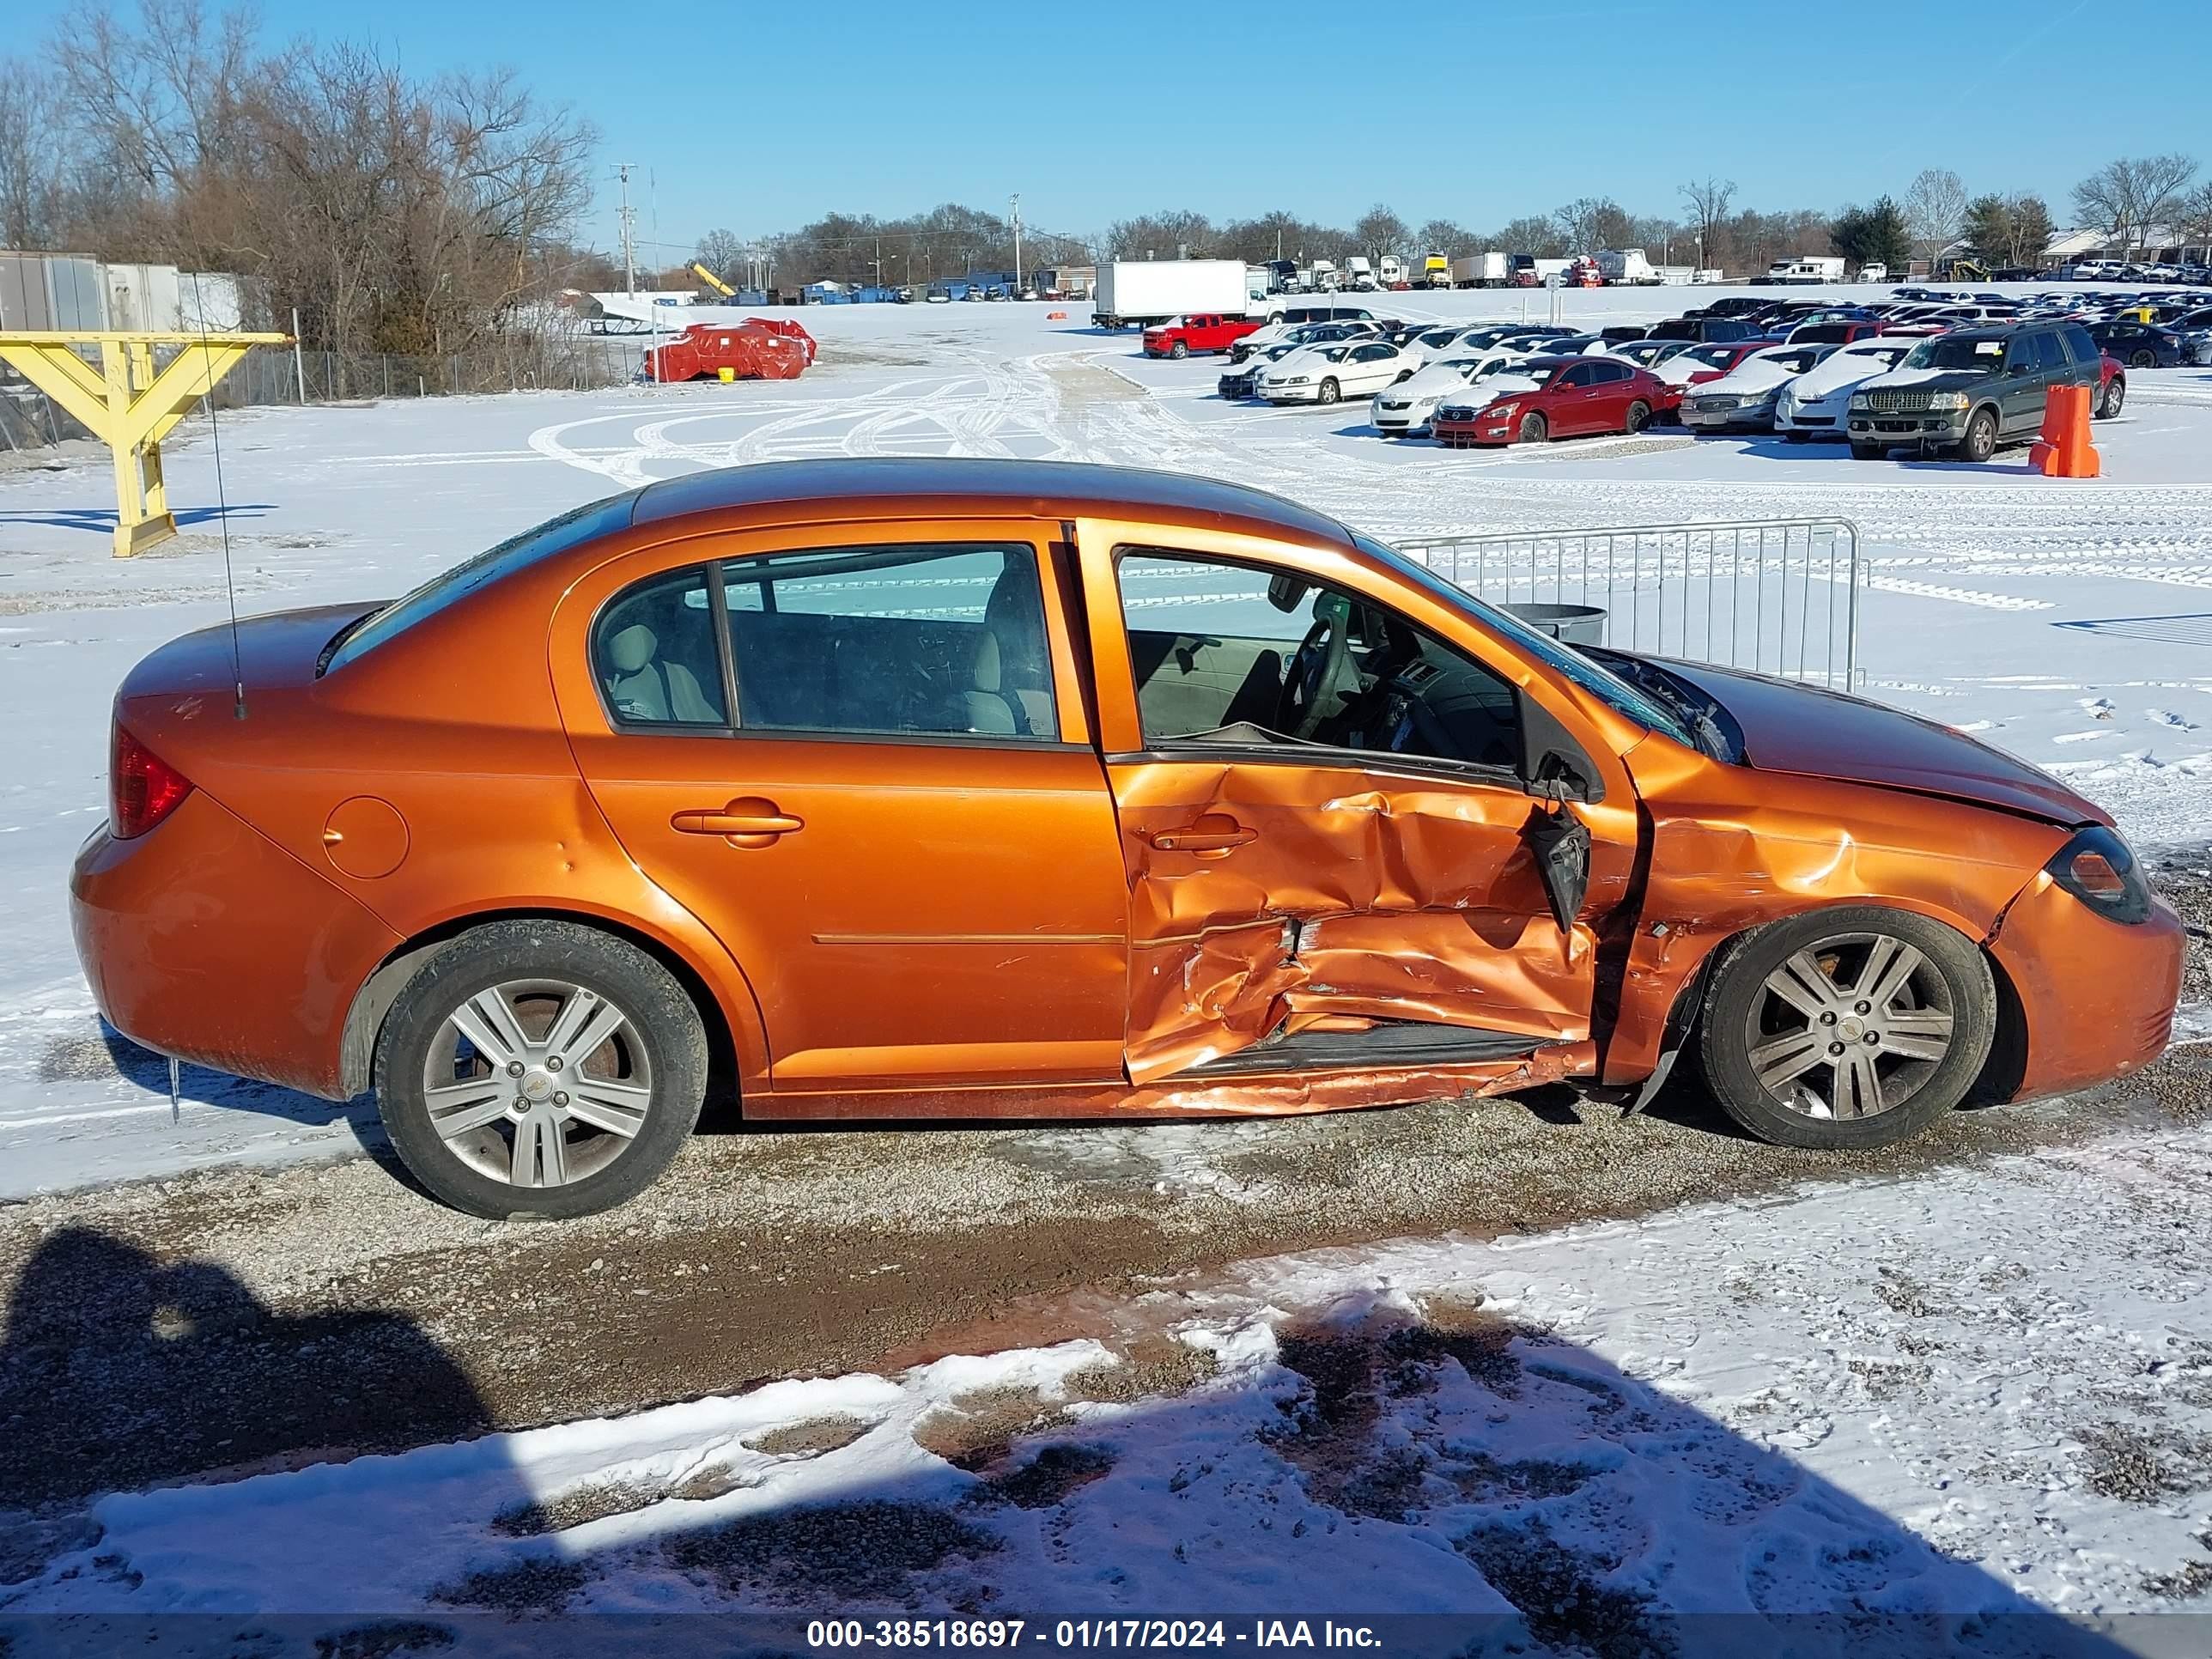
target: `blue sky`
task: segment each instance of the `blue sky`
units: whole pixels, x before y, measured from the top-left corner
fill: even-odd
[[[816,0],[763,8],[586,5],[570,0],[389,0],[340,12],[325,0],[262,0],[265,36],[366,34],[417,72],[507,62],[596,121],[607,181],[588,231],[603,246],[614,240],[612,161],[639,162],[639,230],[680,254],[715,226],[747,238],[794,227],[829,208],[892,216],[951,200],[1000,210],[1016,191],[1030,225],[1083,234],[1139,212],[1189,206],[1221,219],[1281,208],[1339,223],[1384,200],[1412,223],[1443,216],[1484,230],[1583,195],[1612,196],[1632,212],[1680,212],[1676,185],[1709,173],[1737,181],[1739,207],[1830,206],[1901,191],[1922,167],[1950,166],[1972,190],[2037,190],[2064,225],[2074,180],[2112,156],[2180,149],[2212,165],[2203,66],[2212,60],[2212,6],[2162,6],[2140,27],[2089,0],[2004,0],[2001,4],[1856,0],[1847,7],[1723,0],[1558,0],[1559,3],[1172,5],[1146,0],[1052,0],[1019,7],[945,0]],[[5,0],[33,35],[63,15],[65,0]],[[2115,55],[2101,44],[2112,33],[2136,37]]]

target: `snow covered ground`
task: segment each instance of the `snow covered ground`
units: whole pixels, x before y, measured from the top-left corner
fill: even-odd
[[[530,522],[614,490],[708,466],[829,454],[945,453],[1063,458],[1195,471],[1272,488],[1383,536],[1840,514],[1862,525],[1871,568],[1862,653],[1866,691],[1972,731],[2051,769],[2112,808],[2140,844],[2197,842],[2212,829],[2212,370],[2137,371],[2125,418],[2098,428],[2105,476],[2093,482],[2043,480],[2009,450],[1989,465],[1852,461],[1841,447],[1665,434],[1482,453],[1384,441],[1365,426],[1364,405],[1283,410],[1221,404],[1213,361],[1146,362],[1133,334],[1101,336],[1078,304],[1055,322],[1042,305],[815,307],[804,318],[824,342],[823,364],[799,381],[255,410],[226,418],[221,435],[238,601],[244,611],[393,593]],[[15,712],[0,803],[0,1196],[187,1166],[342,1152],[367,1120],[300,1097],[189,1072],[181,1121],[172,1125],[162,1069],[102,1041],[67,937],[63,890],[69,856],[103,811],[108,698],[129,664],[167,637],[223,616],[224,586],[212,443],[197,420],[167,459],[185,535],[137,562],[113,561],[100,515],[112,507],[104,463],[0,472],[0,697]],[[1410,317],[1545,317],[1547,296],[1476,291],[1374,297]],[[1566,321],[1647,320],[1686,302],[1681,292],[1596,290],[1560,295]]]
[[[1818,1654],[2189,1652],[2200,1620],[2122,1620],[2102,1635],[2053,1620],[2212,1607],[2212,1239],[2202,1225],[2212,1128],[2135,1133],[1902,1182],[1810,1186],[1763,1205],[1705,1206],[1540,1237],[1444,1238],[1255,1261],[1087,1310],[1098,1336],[921,1364],[901,1374],[799,1380],[608,1419],[100,1499],[84,1517],[51,1519],[0,1602],[0,1631],[38,1615],[210,1614],[192,1632],[218,1652],[246,1627],[310,1644],[359,1617],[461,1619],[479,1609],[668,1615],[695,1610],[1013,1618],[1176,1616],[1467,1614],[1477,1623],[1396,1625],[1393,1650],[1522,1652]]]
[[[76,1641],[138,1640],[141,1614],[204,1614],[164,1651],[386,1653],[465,1618],[547,1607],[643,1615],[737,1608],[1051,1615],[1458,1613],[1492,1623],[1401,1631],[1408,1650],[1653,1652],[1877,1653],[1905,1633],[1965,1653],[2206,1651],[2212,1624],[2135,1621],[2105,1635],[2045,1617],[2212,1609],[2212,1267],[2202,1129],[2142,1131],[1885,1184],[1835,1185],[1534,1238],[1450,1238],[1249,1264],[1115,1301],[1097,1335],[875,1376],[793,1381],[637,1414],[100,1499],[88,1514],[0,1525],[0,1651],[42,1652],[67,1613]],[[709,465],[819,454],[927,453],[1054,457],[1189,469],[1274,488],[1386,536],[1836,513],[1860,522],[1873,564],[1863,655],[1870,693],[1988,736],[2107,801],[2143,844],[2203,843],[2212,784],[2212,373],[2137,373],[2126,419],[2099,428],[2102,479],[2045,482],[2008,452],[1990,466],[1851,462],[1841,451],[1667,434],[1484,455],[1384,443],[1356,408],[1279,412],[1220,404],[1210,362],[1162,363],[1035,306],[810,311],[825,358],[803,381],[241,413],[221,430],[238,597],[246,611],[394,592],[532,520],[615,489]],[[0,1197],[136,1175],[343,1152],[368,1115],[192,1072],[174,1125],[160,1068],[102,1038],[69,946],[63,898],[68,858],[103,809],[108,697],[137,655],[225,611],[212,446],[200,424],[168,464],[186,535],[136,562],[107,556],[104,467],[0,472],[0,697],[13,712],[0,804]],[[1218,1185],[1200,1130],[1121,1131],[1176,1180]],[[1658,316],[1681,295],[1567,294],[1570,320]],[[1413,316],[1517,315],[1518,295],[1398,295]],[[401,1622],[342,1638],[338,1616]],[[1824,1615],[1771,1631],[1749,1613]]]

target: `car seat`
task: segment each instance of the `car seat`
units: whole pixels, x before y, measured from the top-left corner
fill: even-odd
[[[1047,641],[1035,570],[1030,561],[1008,559],[988,598],[973,665],[973,687],[964,695],[970,732],[1058,738]]]
[[[645,723],[718,723],[724,718],[717,707],[706,697],[695,674],[683,664],[660,659],[658,635],[641,622],[620,629],[608,639],[605,685],[609,701],[622,719]]]

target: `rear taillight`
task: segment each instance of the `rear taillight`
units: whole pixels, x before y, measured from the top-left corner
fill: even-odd
[[[193,788],[189,781],[143,744],[119,723],[114,726],[111,775],[111,830],[115,837],[127,839],[141,836],[161,822]]]

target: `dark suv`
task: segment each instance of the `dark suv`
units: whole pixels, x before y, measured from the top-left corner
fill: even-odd
[[[2040,430],[2048,389],[2054,386],[2083,385],[2096,397],[2100,383],[2102,355],[2087,331],[2076,324],[2012,325],[1960,330],[1923,339],[1893,370],[1864,381],[1850,398],[1847,419],[1851,453],[1859,459],[1878,459],[1891,447],[1911,444],[1923,451],[1953,451],[1969,461],[1985,461],[2002,442],[2025,440]]]

